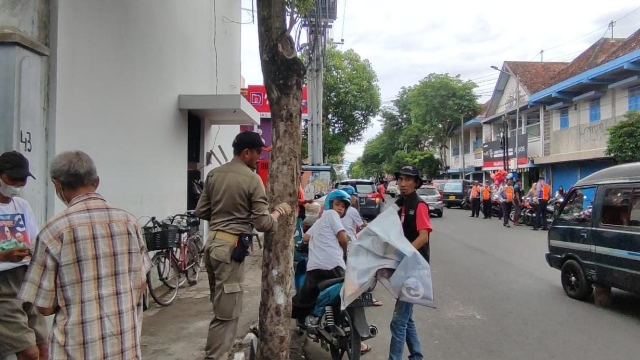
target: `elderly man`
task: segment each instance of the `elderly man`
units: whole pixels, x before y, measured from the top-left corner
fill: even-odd
[[[270,214],[264,186],[259,176],[254,172],[264,144],[259,134],[248,130],[237,135],[232,144],[234,157],[232,161],[210,171],[206,179],[204,189],[197,206],[196,213],[200,219],[209,221],[209,236],[205,248],[204,258],[210,285],[210,297],[213,304],[214,316],[211,321],[205,351],[205,359],[226,360],[233,344],[242,307],[243,294],[242,285],[244,278],[244,260],[254,228],[262,232],[275,232],[279,216],[288,216],[291,212],[291,206],[286,203],[278,204]]]
[[[51,161],[50,176],[58,198],[68,208],[47,222],[39,234],[31,264],[19,297],[25,301],[34,304],[40,313],[47,315],[55,314],[50,350],[51,359],[97,359],[122,360],[141,359],[139,336],[141,325],[142,295],[146,287],[146,274],[150,267],[150,261],[136,218],[127,212],[110,204],[97,191],[99,180],[94,162],[88,155],[80,151],[72,151],[59,154]]]

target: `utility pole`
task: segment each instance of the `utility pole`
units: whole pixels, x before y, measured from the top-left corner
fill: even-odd
[[[540,54],[541,60],[541,62],[543,62],[543,58],[544,50],[541,50]]]
[[[309,106],[308,150],[311,165],[320,165],[324,164],[322,135],[323,127],[322,107],[323,97],[323,55],[322,51],[324,47],[325,35],[324,20],[318,16],[310,19],[308,25],[310,49],[310,63],[309,70],[307,74]]]
[[[612,20],[609,24],[609,27],[611,31],[611,39],[615,38],[614,37],[614,27],[616,24],[616,22]]]
[[[515,165],[516,173],[518,170],[518,147],[519,127],[519,123],[520,119],[519,119],[520,97],[520,79],[518,75],[516,75],[517,86],[516,89],[516,121],[515,144],[515,148],[514,153],[516,161],[516,167]]]
[[[462,177],[463,181],[465,177],[465,153],[464,134],[464,119],[462,115],[461,116],[461,148],[462,168]]]

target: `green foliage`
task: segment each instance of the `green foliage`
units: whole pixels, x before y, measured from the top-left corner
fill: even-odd
[[[624,163],[640,161],[640,112],[636,111],[625,113],[625,119],[617,124],[608,128],[609,137],[605,154],[614,157],[618,163]]]
[[[479,114],[480,106],[477,102],[477,96],[472,92],[476,87],[476,83],[461,80],[459,76],[452,77],[448,74],[430,74],[415,85],[402,88],[394,102],[394,107],[383,109],[381,113],[382,121],[382,132],[367,143],[361,158],[363,171],[368,174],[377,175],[381,172],[393,173],[403,164],[410,163],[418,167],[427,176],[434,177],[445,165],[439,160],[445,158],[448,140],[460,123],[461,119],[470,120]],[[434,151],[440,154],[439,158],[434,155]]]
[[[364,132],[370,125],[372,120],[379,112],[381,100],[377,76],[370,63],[367,59],[363,59],[352,49],[341,51],[334,45],[329,45],[325,52],[324,61],[323,84],[324,88],[323,97],[323,155],[328,158],[334,158],[343,154],[347,144],[360,141]],[[308,132],[306,126],[303,130],[303,156],[307,153],[307,136]]]

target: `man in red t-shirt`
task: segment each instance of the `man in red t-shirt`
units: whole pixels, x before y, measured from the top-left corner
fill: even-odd
[[[378,188],[378,192],[380,193],[383,203],[386,203],[386,190],[384,186],[384,182],[383,180],[379,180]]]
[[[425,259],[429,262],[430,258],[429,242],[432,229],[428,205],[417,195],[416,191],[423,183],[419,172],[415,166],[405,164],[395,175],[397,186],[401,196],[396,202],[400,209],[398,213],[402,223],[404,235]],[[392,335],[388,359],[403,359],[404,344],[406,343],[409,350],[409,359],[423,359],[419,340],[415,324],[412,317],[414,304],[397,300],[390,327]]]

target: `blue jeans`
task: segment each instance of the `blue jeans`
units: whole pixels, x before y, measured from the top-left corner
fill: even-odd
[[[388,360],[401,360],[403,357],[404,345],[407,344],[409,351],[409,360],[420,360],[425,359],[420,348],[420,344],[415,324],[412,318],[413,310],[413,304],[398,300],[397,299],[390,327],[391,333],[391,342]]]

